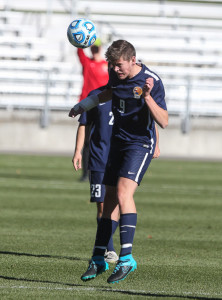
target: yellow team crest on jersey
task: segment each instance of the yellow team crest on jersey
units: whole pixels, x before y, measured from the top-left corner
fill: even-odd
[[[143,90],[142,92],[142,88],[137,86],[138,87],[134,87],[133,91],[134,95],[134,98],[139,99],[142,94]]]

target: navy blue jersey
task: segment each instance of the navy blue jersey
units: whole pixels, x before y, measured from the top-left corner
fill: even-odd
[[[117,76],[113,69],[111,68],[108,86],[112,88],[112,109],[115,121],[113,128],[113,136],[121,142],[128,148],[146,147],[146,148],[150,147],[151,142],[156,138],[154,121],[142,95],[142,90],[146,79],[150,77],[154,79],[154,85],[151,91],[151,96],[160,107],[166,110],[165,93],[161,79],[144,65],[142,64],[142,68],[140,72],[132,78],[128,79],[120,80]]]
[[[100,104],[87,112],[82,113],[79,119],[80,124],[87,125],[92,125],[90,140],[89,149],[89,162],[88,169],[92,171],[104,172],[108,158],[109,151],[110,147],[110,141],[112,133],[113,118],[113,114],[111,110],[111,105],[112,101],[105,102]],[[103,91],[105,87],[100,88],[92,91],[88,95],[95,95]]]

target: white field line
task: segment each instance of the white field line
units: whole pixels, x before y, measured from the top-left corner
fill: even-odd
[[[51,187],[51,188],[58,189],[81,190],[85,190],[87,186],[77,183],[79,182],[73,182],[72,184],[68,183],[66,183],[63,181],[59,181],[49,180],[47,181],[31,179],[23,179],[16,182],[15,183],[13,178],[13,186],[17,188],[26,186],[30,188],[36,188],[47,189]],[[188,186],[186,185],[171,185],[173,184],[167,185],[163,184],[158,187],[158,190],[162,190],[170,192],[174,192],[176,191],[183,194],[184,193],[192,192],[197,193],[205,191],[218,192],[222,192],[222,186],[218,186],[214,187],[202,185],[197,185],[188,191]],[[7,178],[0,178],[0,184],[4,185],[4,187],[11,187],[11,180]],[[141,186],[139,190],[141,192],[147,192],[151,191],[155,192],[157,188],[151,188],[153,187],[146,188],[145,186]]]
[[[23,187],[36,188],[46,189],[51,188],[58,189],[81,190],[86,190],[86,186],[78,183],[79,182],[73,182],[72,184],[66,183],[63,181],[53,181],[49,180],[47,181],[31,179],[25,179],[14,182],[14,180],[13,178],[13,186],[17,188]],[[11,187],[12,185],[12,184],[8,178],[0,178],[0,184],[4,185],[4,187]]]
[[[131,294],[148,296],[148,295],[153,296],[151,295],[158,296],[168,296],[166,297],[175,296],[182,297],[186,296],[193,297],[200,297],[198,298],[205,297],[209,297],[210,300],[213,297],[221,297],[222,293],[211,293],[195,292],[195,294],[191,292],[187,292],[185,291],[180,294],[178,294],[174,291],[164,291],[134,290],[125,290],[119,289],[92,287],[45,287],[43,286],[33,287],[21,285],[7,286],[2,285],[1,284],[0,289],[26,289],[47,290],[51,290],[72,291],[98,291],[117,292],[127,294],[127,293]]]
[[[173,191],[187,191],[188,187],[192,192],[195,191],[200,192],[207,191],[218,192],[222,192],[222,186],[212,186],[214,187],[208,186],[207,187],[204,185],[196,185],[195,187],[191,188],[187,185],[173,185],[171,184],[167,185],[163,184],[159,186],[158,185],[158,189],[160,189],[168,191],[168,190]],[[145,186],[141,186],[141,188],[137,190],[144,192],[149,192],[150,190],[150,188],[147,188]],[[155,191],[154,187],[153,189],[151,188],[154,192]]]

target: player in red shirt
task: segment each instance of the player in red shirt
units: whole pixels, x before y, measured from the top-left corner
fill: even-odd
[[[80,96],[79,101],[80,101],[88,96],[89,92],[107,84],[108,82],[108,63],[103,57],[101,53],[102,49],[101,44],[101,42],[98,38],[96,41],[90,48],[93,57],[89,57],[85,54],[83,49],[79,48],[78,47],[77,53],[81,64],[83,69],[83,83],[82,92]]]

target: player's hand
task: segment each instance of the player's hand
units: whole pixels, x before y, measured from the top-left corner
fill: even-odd
[[[160,150],[158,144],[156,144],[155,150],[152,158],[154,159],[159,157],[160,155]]]
[[[82,161],[82,155],[80,154],[75,153],[75,155],[73,157],[72,161],[74,169],[77,171],[82,168],[82,163],[81,165]]]
[[[79,104],[77,104],[70,110],[69,114],[69,118],[70,117],[74,118],[75,117],[79,114],[81,114],[85,111],[84,110]]]
[[[149,95],[150,95],[150,93],[154,85],[154,81],[153,78],[147,78],[145,84],[143,88],[143,96],[145,97]]]

